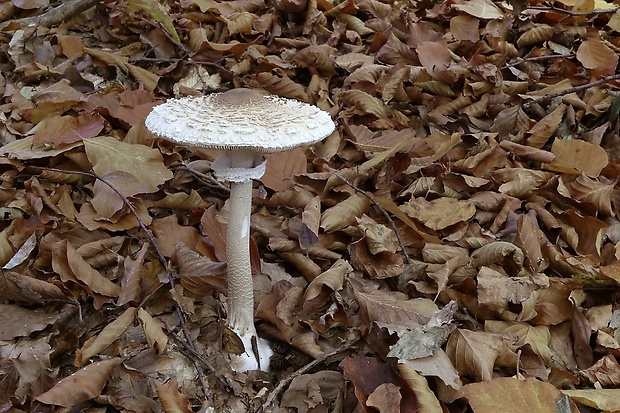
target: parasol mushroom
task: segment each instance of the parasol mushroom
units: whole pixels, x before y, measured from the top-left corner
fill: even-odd
[[[246,351],[240,355],[231,355],[231,366],[237,371],[261,369],[267,371],[272,351],[267,341],[258,337],[254,323],[254,298],[249,250],[252,180],[261,178],[265,171],[266,159],[264,154],[278,152],[315,143],[332,133],[335,126],[329,114],[309,104],[274,96],[266,96],[250,89],[242,88],[204,96],[172,99],[154,108],[147,118],[145,124],[150,131],[164,139],[188,147],[221,149],[222,153],[211,165],[218,180],[231,182],[226,242],[228,288],[228,326],[240,337]]]

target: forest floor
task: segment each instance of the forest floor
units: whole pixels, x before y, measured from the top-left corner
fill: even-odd
[[[620,281],[620,121],[620,75],[616,74],[620,47],[620,7],[600,1],[382,0],[159,0],[17,0],[0,2],[0,267],[0,411],[246,412],[515,413],[620,411],[620,311],[617,292]],[[254,186],[251,247],[258,331],[275,346],[270,372],[233,373],[225,355],[239,350],[238,338],[226,327],[225,235],[228,186],[214,180],[210,165],[217,151],[187,149],[156,138],[143,124],[153,107],[172,97],[204,94],[246,87],[315,105],[332,115],[337,130],[317,145],[268,156],[266,173]]]

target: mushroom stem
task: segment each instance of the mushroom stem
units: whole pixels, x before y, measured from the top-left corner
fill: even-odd
[[[272,353],[268,343],[258,337],[254,324],[254,299],[249,246],[252,187],[252,179],[248,179],[241,182],[231,182],[226,246],[228,281],[228,320],[229,326],[240,338],[244,345],[245,353],[239,356],[232,356],[232,367],[237,371],[260,369],[267,371],[269,364],[269,359]],[[231,158],[232,168],[251,168],[253,161],[253,156],[251,151],[233,151]]]
[[[228,309],[229,324],[245,331],[253,330],[253,289],[250,260],[249,247],[251,203],[252,181],[238,183],[232,181],[229,203],[229,212],[227,228],[227,239],[226,248],[228,275]]]

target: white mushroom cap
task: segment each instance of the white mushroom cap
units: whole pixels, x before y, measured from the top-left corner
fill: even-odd
[[[221,149],[249,149],[266,153],[278,152],[318,142],[334,131],[335,125],[328,113],[314,106],[294,100],[273,96],[265,96],[250,89],[242,88],[204,96],[170,99],[165,103],[154,108],[147,118],[145,124],[150,131],[165,139],[185,146]]]

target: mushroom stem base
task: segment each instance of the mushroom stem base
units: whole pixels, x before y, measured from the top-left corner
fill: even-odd
[[[270,359],[273,353],[268,341],[261,338],[256,335],[255,331],[245,331],[245,332],[233,330],[239,337],[243,343],[245,350],[243,354],[239,355],[231,354],[231,366],[234,371],[241,372],[256,370],[269,371],[269,367]]]

